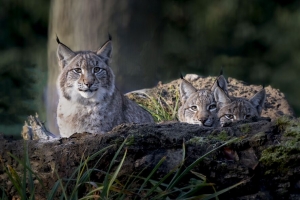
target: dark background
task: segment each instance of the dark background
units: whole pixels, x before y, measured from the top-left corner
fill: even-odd
[[[116,75],[117,84],[123,93],[137,89],[155,86],[159,80],[166,82],[178,78],[180,73],[195,73],[205,76],[217,76],[222,66],[226,77],[233,77],[244,81],[250,84],[269,85],[282,90],[298,116],[300,112],[299,90],[300,82],[298,75],[300,71],[300,1],[290,0],[285,1],[233,0],[224,1],[218,0],[205,1],[193,0],[162,0],[144,1],[130,0],[126,3],[111,4],[112,1],[103,1],[102,11],[94,14],[105,22],[105,17],[110,13],[114,12],[109,19],[109,27],[105,29],[96,42],[93,38],[85,37],[86,43],[95,43],[100,46],[105,42],[104,35],[108,32],[112,33],[115,50],[113,56],[115,61],[112,65]],[[7,134],[19,134],[23,123],[27,116],[36,112],[47,123],[46,108],[50,98],[47,94],[47,84],[48,70],[47,49],[49,44],[56,45],[53,36],[48,30],[53,30],[53,18],[58,15],[51,5],[56,1],[40,0],[0,0],[0,132]],[[70,10],[65,9],[58,21],[69,17],[64,13],[86,16],[89,10],[82,10],[80,5],[74,13],[74,7],[76,0],[69,4]],[[74,34],[86,34],[86,30],[78,30],[67,34],[59,32],[61,41],[66,41]],[[72,48],[78,43],[74,40],[66,44]],[[95,22],[91,23],[91,19],[83,22],[90,26],[95,26]],[[87,45],[78,48],[91,48]],[[91,1],[84,1],[85,5]],[[56,59],[50,57],[51,62]],[[125,33],[130,30],[130,34]]]

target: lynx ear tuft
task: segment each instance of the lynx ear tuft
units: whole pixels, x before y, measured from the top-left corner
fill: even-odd
[[[56,33],[56,40],[58,44],[62,44],[61,43]]]
[[[70,60],[77,54],[75,53],[68,47],[59,41],[58,37],[57,36],[56,40],[58,43],[57,51],[57,55],[59,62],[60,67],[63,68],[67,65]]]
[[[110,33],[108,33],[109,42],[110,41],[112,40],[112,35],[111,37]]]
[[[220,76],[223,75],[223,67],[222,65],[220,72],[219,76],[220,74]]]
[[[182,73],[180,73],[180,78],[183,79],[184,79]]]

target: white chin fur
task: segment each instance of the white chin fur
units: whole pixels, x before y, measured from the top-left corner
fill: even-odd
[[[79,91],[79,93],[82,97],[86,98],[90,98],[94,96],[96,92],[96,91],[91,92],[87,92]]]

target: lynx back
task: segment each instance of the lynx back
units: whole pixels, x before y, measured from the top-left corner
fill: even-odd
[[[153,122],[152,116],[145,110],[121,94],[115,85],[115,80],[113,72],[108,64],[111,58],[112,48],[111,40],[108,40],[97,52],[89,51],[84,51],[74,52],[69,48],[57,39],[58,44],[57,55],[61,71],[57,83],[59,94],[59,101],[57,111],[57,121],[61,136],[68,137],[74,133],[88,132],[91,133],[101,133],[109,131],[114,127],[122,123],[142,123]]]

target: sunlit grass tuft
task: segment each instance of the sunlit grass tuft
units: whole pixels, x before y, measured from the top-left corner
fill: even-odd
[[[177,120],[177,114],[179,106],[180,100],[179,96],[179,92],[177,88],[171,88],[169,92],[168,90],[168,95],[164,94],[163,90],[160,89],[150,94],[147,93],[142,91],[138,91],[135,93],[130,93],[129,98],[135,101],[141,106],[149,112],[150,112],[156,122],[161,122],[166,121]]]

